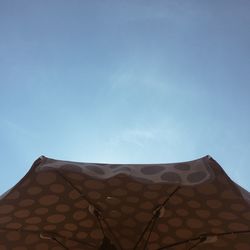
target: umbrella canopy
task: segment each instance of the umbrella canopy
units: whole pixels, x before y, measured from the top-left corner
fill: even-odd
[[[143,250],[161,250],[165,249],[178,250],[194,249],[199,250],[223,249],[232,250],[250,250],[250,194],[231,180],[215,160],[208,156],[193,161],[171,164],[104,164],[82,163],[54,160],[42,156],[35,162],[30,170],[17,185],[0,197],[0,250],[59,250],[63,249],[78,250],[91,250],[95,249],[112,250]]]

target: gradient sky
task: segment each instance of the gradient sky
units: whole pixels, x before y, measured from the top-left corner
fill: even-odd
[[[52,158],[86,162],[137,163],[166,163],[192,160],[209,154],[218,161],[233,180],[250,191],[250,166],[249,162],[250,150],[250,0],[244,0],[113,0],[1,0],[0,5],[0,140],[1,161],[0,193],[6,191],[25,175],[36,158],[42,155]]]

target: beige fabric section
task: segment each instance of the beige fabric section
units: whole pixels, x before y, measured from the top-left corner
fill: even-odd
[[[170,183],[184,185],[192,185],[199,184],[213,178],[213,174],[211,170],[207,167],[206,163],[203,158],[197,160],[183,163],[167,164],[106,164],[84,163],[78,163],[63,161],[58,161],[50,159],[44,159],[44,164],[37,168],[37,171],[42,171],[50,169],[65,170],[70,170],[71,172],[82,173],[88,175],[93,178],[102,179],[108,179],[120,174],[123,174],[139,181],[139,182],[164,183]]]

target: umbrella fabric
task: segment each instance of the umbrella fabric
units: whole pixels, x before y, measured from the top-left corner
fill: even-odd
[[[54,160],[43,156],[34,162],[33,166],[17,185],[0,197],[0,250],[60,250],[64,249],[77,250],[124,250],[128,249],[139,250],[161,250],[165,249],[176,250],[218,250],[222,249],[233,250],[250,250],[250,194],[231,180],[215,160],[208,156],[193,161],[170,164],[106,164],[82,163]]]

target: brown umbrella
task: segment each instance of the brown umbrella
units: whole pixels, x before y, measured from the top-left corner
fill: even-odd
[[[188,162],[171,164],[106,164],[80,163],[61,161],[40,157],[21,181],[9,191],[0,197],[0,250],[59,250],[63,249],[78,250],[91,250],[95,249],[110,250],[121,250],[125,249],[142,250],[161,250],[169,249],[174,250],[207,249],[250,250],[250,195],[230,179],[216,161],[207,156],[200,159]]]

